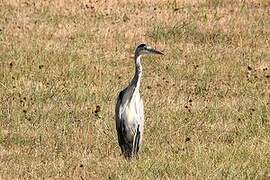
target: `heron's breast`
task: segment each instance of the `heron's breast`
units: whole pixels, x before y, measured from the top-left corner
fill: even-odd
[[[135,108],[131,106],[126,106],[126,107],[123,113],[125,121],[127,121],[125,122],[129,124],[127,125],[132,125],[136,123],[137,114]]]

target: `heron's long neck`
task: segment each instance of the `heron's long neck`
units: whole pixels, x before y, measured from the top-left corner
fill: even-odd
[[[140,56],[135,56],[135,73],[133,78],[129,86],[130,88],[131,86],[131,89],[135,90],[133,91],[139,90],[141,78],[142,72],[142,66],[140,60],[141,56],[139,55]]]

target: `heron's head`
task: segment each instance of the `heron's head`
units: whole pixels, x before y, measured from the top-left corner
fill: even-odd
[[[136,49],[135,51],[135,55],[139,56],[140,55],[155,54],[163,55],[163,53],[162,53],[159,51],[158,51],[151,47],[146,45],[147,44],[140,44]]]

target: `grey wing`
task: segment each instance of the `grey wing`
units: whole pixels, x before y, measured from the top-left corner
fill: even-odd
[[[121,118],[121,113],[122,109],[121,104],[123,99],[124,93],[124,91],[121,91],[118,96],[116,105],[115,110],[116,129],[117,130],[118,140],[119,146],[121,147],[122,153],[124,152],[124,148],[125,142],[124,136],[125,130],[122,117]]]

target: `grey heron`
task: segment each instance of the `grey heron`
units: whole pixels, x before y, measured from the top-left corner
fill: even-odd
[[[138,154],[142,141],[142,138],[144,126],[144,110],[143,101],[140,95],[139,91],[142,73],[141,56],[149,54],[157,54],[164,55],[160,52],[151,47],[144,44],[140,44],[135,51],[135,55],[134,59],[135,63],[135,73],[133,78],[127,87],[119,93],[115,109],[115,114],[116,126],[118,138],[118,142],[121,149],[122,153],[127,160]]]

